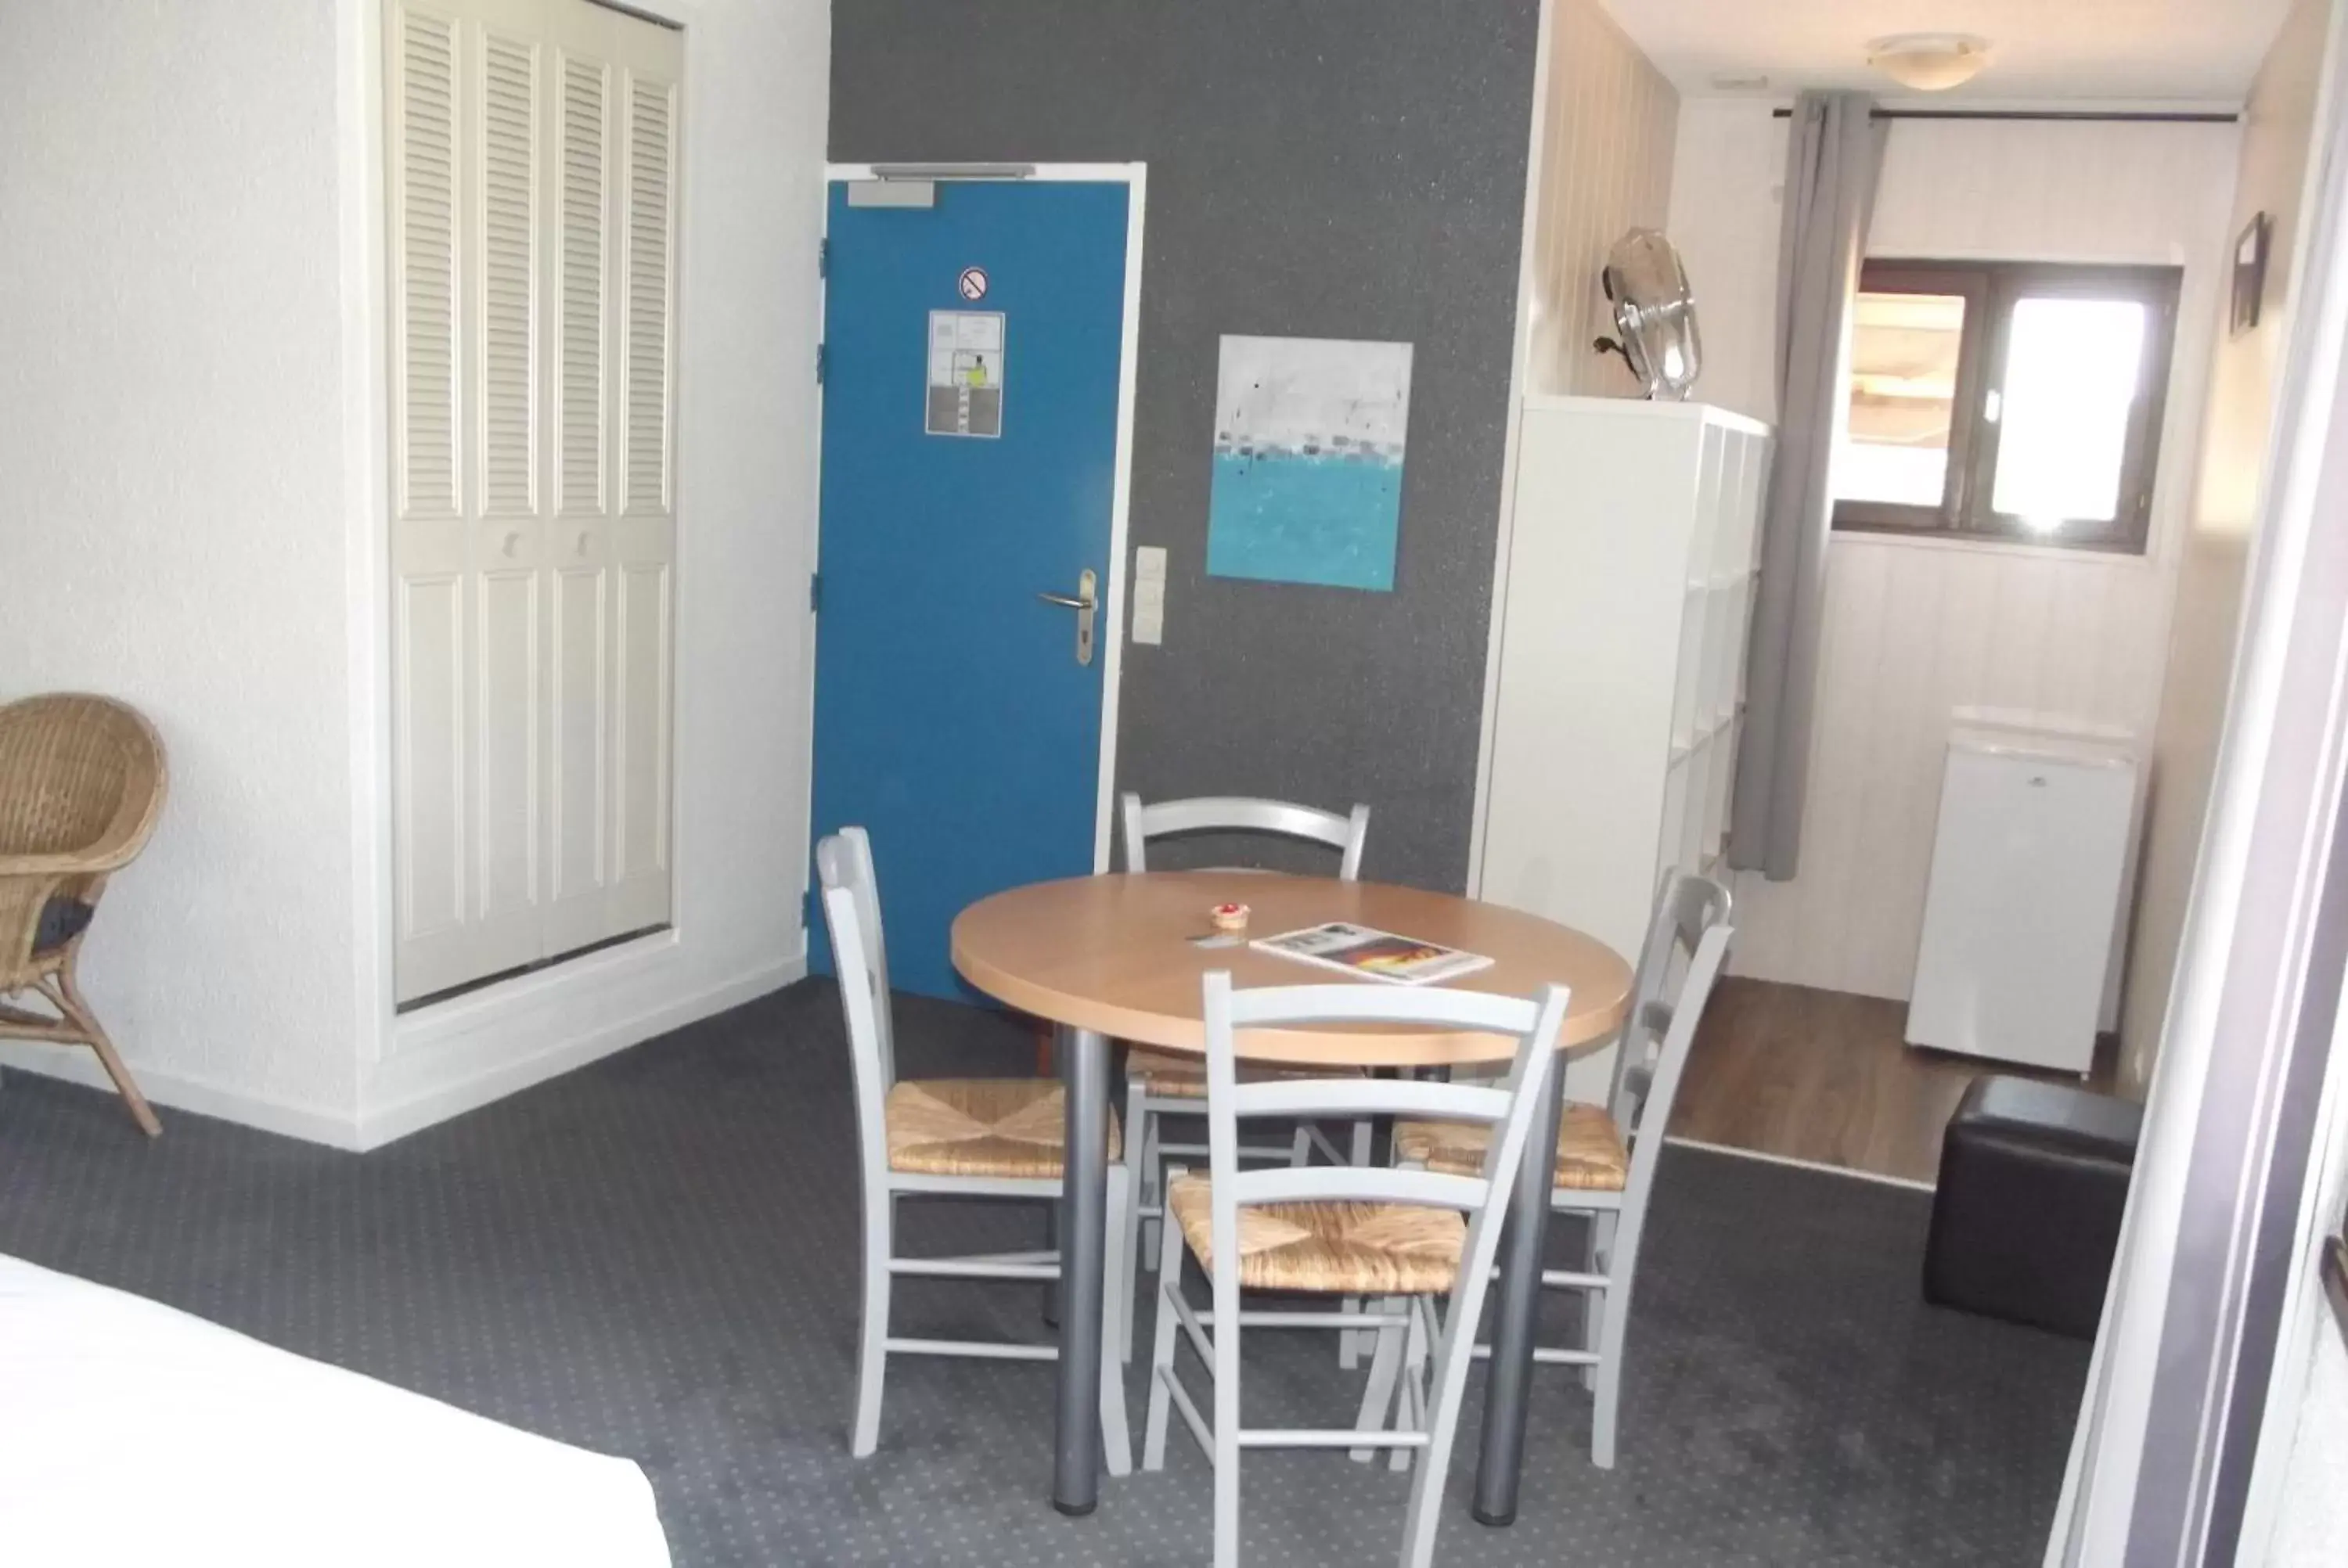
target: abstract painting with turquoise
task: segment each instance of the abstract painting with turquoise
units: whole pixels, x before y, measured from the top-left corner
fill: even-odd
[[[1210,575],[1385,591],[1393,589],[1408,414],[1412,345],[1400,343],[1225,335],[1221,337],[1207,565]]]

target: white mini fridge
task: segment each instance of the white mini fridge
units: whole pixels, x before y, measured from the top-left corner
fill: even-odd
[[[1959,729],[1950,742],[1906,1040],[1911,1044],[2083,1074],[2090,1068],[2117,920],[2135,795],[2135,760],[2125,745],[2048,736]]]

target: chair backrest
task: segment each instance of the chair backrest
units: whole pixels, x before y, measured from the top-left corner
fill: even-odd
[[[1214,796],[1167,801],[1145,805],[1137,793],[1126,792],[1119,798],[1127,869],[1130,872],[1147,871],[1147,841],[1179,834],[1217,831],[1259,833],[1320,843],[1341,851],[1340,878],[1358,880],[1370,807],[1358,804],[1344,816],[1302,804],[1250,797]]]
[[[867,833],[851,825],[822,839],[815,849],[822,904],[838,977],[853,1067],[860,1128],[868,1152],[885,1147],[882,1116],[886,1096],[895,1079],[892,1022],[876,878]]]
[[[1652,1187],[1675,1098],[1703,1014],[1728,956],[1735,928],[1722,918],[1708,926],[1698,938],[1684,975],[1668,1005],[1653,1010],[1662,1023],[1662,1033],[1653,1038],[1652,1071],[1625,1084],[1626,1106],[1616,1109],[1617,1121],[1630,1137],[1632,1157],[1624,1200],[1625,1208],[1643,1213],[1645,1197]],[[1636,1039],[1643,1052],[1649,1045],[1648,1023],[1635,1019],[1625,1029],[1622,1048],[1628,1051]]]
[[[1238,1210],[1262,1204],[1309,1202],[1391,1203],[1451,1208],[1473,1214],[1463,1280],[1479,1283],[1488,1272],[1505,1204],[1554,1061],[1569,992],[1552,984],[1529,999],[1457,989],[1353,983],[1233,989],[1228,971],[1217,970],[1204,977],[1206,1070],[1214,1256],[1238,1258]],[[1509,1072],[1499,1087],[1367,1077],[1289,1078],[1241,1084],[1237,1079],[1237,1034],[1244,1029],[1300,1023],[1406,1024],[1514,1036],[1519,1043]],[[1240,1169],[1237,1123],[1251,1118],[1354,1118],[1381,1114],[1473,1122],[1495,1128],[1482,1172],[1472,1177],[1388,1167],[1339,1165]],[[1218,1286],[1238,1275],[1234,1268],[1217,1270]]]
[[[0,854],[93,854],[105,863],[91,869],[105,870],[125,864],[142,847],[160,812],[167,784],[163,747],[154,729],[138,711],[113,699],[81,693],[58,693],[26,699],[0,707]]]
[[[1706,931],[1730,922],[1734,897],[1723,883],[1694,874],[1673,871],[1664,876],[1634,972],[1632,1003],[1617,1045],[1606,1105],[1626,1129],[1636,1124],[1636,1102],[1645,1096],[1676,1009],[1674,982],[1685,974]]]
[[[850,825],[819,842],[816,851],[817,870],[823,887],[845,886],[853,897],[863,943],[864,967],[880,994],[887,995],[889,983],[885,944],[874,860],[868,831],[860,826]]]

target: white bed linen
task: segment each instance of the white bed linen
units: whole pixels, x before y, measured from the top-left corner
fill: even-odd
[[[561,1564],[566,1568],[667,1568],[670,1561],[649,1483],[634,1463],[579,1450],[274,1348],[153,1302],[0,1255],[0,1564],[62,1568],[91,1564],[235,1564],[240,1568]]]

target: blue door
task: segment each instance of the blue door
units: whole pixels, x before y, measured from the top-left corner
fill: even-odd
[[[1093,871],[1108,615],[1107,611],[1129,199],[1124,183],[939,181],[930,207],[852,206],[846,182],[830,186],[816,654],[813,823],[818,836],[853,823],[870,830],[882,894],[892,983],[918,994],[970,999],[950,965],[949,926],[967,904],[1007,886]],[[1089,661],[1079,659],[1079,610],[1043,598],[1077,599],[1088,573],[1097,608]],[[811,966],[829,973],[829,947],[819,916],[809,928]]]

